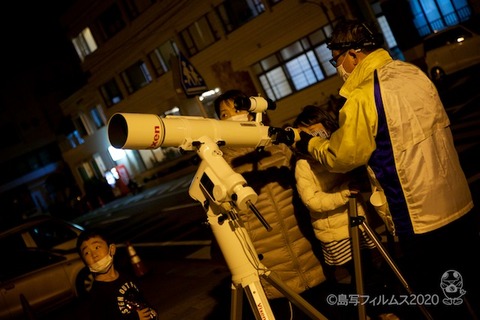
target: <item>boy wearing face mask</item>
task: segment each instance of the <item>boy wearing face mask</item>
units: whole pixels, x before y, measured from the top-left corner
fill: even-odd
[[[85,264],[87,265],[94,276],[94,280],[91,291],[90,320],[102,319],[123,320],[123,319],[136,320],[157,320],[157,312],[147,304],[136,283],[116,270],[114,266],[114,257],[116,250],[116,246],[102,233],[97,230],[86,230],[80,234],[77,240],[77,249]]]

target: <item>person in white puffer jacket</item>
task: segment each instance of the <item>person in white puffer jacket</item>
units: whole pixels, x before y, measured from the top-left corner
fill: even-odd
[[[330,172],[310,155],[298,153],[295,171],[296,184],[299,195],[303,202],[309,210],[316,237],[321,241],[323,254],[326,264],[333,266],[345,266],[349,271],[353,271],[351,263],[347,266],[345,265],[352,260],[350,238],[348,205],[349,197],[358,190],[350,191],[350,184],[354,182],[348,174]],[[332,132],[338,128],[337,122],[327,111],[317,106],[309,105],[304,107],[302,111],[297,117],[293,124],[298,130],[306,132],[314,136],[318,135],[328,138]],[[360,240],[363,247],[374,248],[375,245],[362,229]],[[365,217],[365,204],[361,201],[357,201],[357,215]]]
[[[296,157],[295,173],[296,185],[299,196],[309,211],[315,234],[321,243],[323,253],[325,273],[336,280],[336,268],[345,268],[351,276],[351,284],[355,284],[355,270],[351,243],[349,201],[352,195],[357,194],[357,215],[362,217],[367,221],[367,209],[360,192],[362,181],[357,180],[364,178],[363,184],[368,184],[368,177],[365,170],[363,177],[357,173],[356,175],[330,172],[321,164],[309,154],[303,154],[297,150]],[[381,268],[374,263],[371,249],[375,249],[375,244],[360,224],[358,232],[361,251],[362,276],[366,281],[366,295],[373,296],[386,293],[386,286],[385,275]],[[338,128],[338,123],[328,111],[319,106],[307,105],[302,110],[293,123],[294,128],[314,136],[320,136],[328,139],[333,132]],[[367,311],[369,315],[377,319],[398,319],[389,307],[382,306],[376,307],[368,306]]]

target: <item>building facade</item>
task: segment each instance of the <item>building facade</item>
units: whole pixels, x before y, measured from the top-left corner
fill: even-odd
[[[268,113],[271,125],[280,126],[290,122],[305,104],[326,104],[331,95],[336,95],[341,84],[335,70],[328,62],[330,55],[325,43],[333,21],[340,16],[344,17],[353,16],[346,2],[335,4],[336,14],[329,8],[327,17],[319,6],[294,0],[283,0],[276,3],[262,1],[102,1],[101,6],[97,2],[79,1],[63,19],[68,22],[68,30],[82,59],[82,65],[89,78],[87,85],[61,103],[63,113],[71,118],[75,129],[62,143],[63,157],[81,188],[89,180],[109,176],[112,169],[126,170],[128,178],[138,178],[144,171],[153,170],[169,160],[178,158],[178,154],[171,147],[157,150],[127,150],[118,158],[109,152],[110,144],[107,135],[107,120],[116,112],[128,112],[167,115],[215,117],[211,104],[216,95],[228,89],[241,89],[251,95],[260,94],[276,101],[277,109]],[[190,94],[198,82],[209,95]]]
[[[63,114],[72,119],[72,129],[61,142],[62,155],[72,172],[75,180],[85,194],[92,180],[106,180],[121,195],[130,191],[124,187],[132,178],[142,185],[170,163],[184,158],[175,148],[160,148],[153,150],[113,150],[107,136],[108,119],[114,114],[132,112],[146,114],[215,117],[211,102],[217,95],[228,89],[240,89],[250,95],[261,95],[276,101],[276,110],[267,112],[271,125],[279,127],[289,124],[306,104],[327,105],[333,102],[342,83],[335,70],[328,62],[331,56],[326,44],[333,25],[340,19],[355,17],[375,22],[380,26],[386,40],[386,46],[396,57],[416,62],[422,55],[418,48],[421,37],[402,38],[401,50],[382,10],[391,11],[400,8],[412,13],[412,1],[367,1],[338,0],[334,1],[306,0],[110,0],[101,1],[83,0],[75,3],[62,19],[82,63],[83,70],[88,76],[87,84],[61,103]],[[428,21],[416,26],[413,19],[406,26],[418,29],[431,26]],[[471,16],[472,6],[465,1],[458,0],[468,8]],[[416,15],[427,15],[424,10]]]
[[[168,173],[192,169],[190,154],[182,155],[173,147],[145,150],[113,150],[108,140],[106,124],[115,112],[133,112],[169,115],[215,117],[211,102],[222,91],[238,87],[250,95],[260,94],[275,100],[278,109],[268,112],[271,125],[281,126],[289,123],[305,104],[333,105],[341,83],[334,70],[327,62],[331,57],[326,47],[326,38],[337,19],[354,17],[377,22],[386,40],[386,46],[394,57],[412,62],[423,68],[422,38],[435,31],[457,23],[479,21],[480,2],[475,0],[180,0],[81,0],[56,3],[33,2],[28,5],[14,3],[22,14],[21,23],[26,35],[20,35],[15,27],[6,25],[6,41],[13,50],[6,50],[5,79],[1,94],[0,140],[1,164],[4,169],[0,179],[1,228],[38,213],[51,213],[66,218],[89,209],[84,200],[89,198],[92,207],[131,191],[125,186],[130,178],[135,178],[139,184],[153,184]],[[58,12],[64,12],[61,29],[44,29],[56,24]],[[86,197],[87,193],[102,196],[98,199]]]

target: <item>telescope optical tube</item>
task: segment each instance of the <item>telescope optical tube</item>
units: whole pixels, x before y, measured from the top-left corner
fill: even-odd
[[[184,150],[196,150],[192,144],[203,136],[208,136],[216,143],[220,145],[225,144],[230,146],[247,147],[264,147],[272,143],[269,133],[269,127],[253,121],[240,122],[234,121],[224,121],[202,117],[188,116],[169,116],[162,118],[154,114],[122,113],[116,113],[110,119],[108,125],[108,135],[110,142],[115,148],[132,149],[154,149],[160,147],[178,147]]]

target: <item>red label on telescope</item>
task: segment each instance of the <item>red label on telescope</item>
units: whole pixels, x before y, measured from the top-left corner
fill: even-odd
[[[160,126],[154,126],[154,133],[153,140],[150,146],[151,149],[157,148],[157,144],[159,143],[160,135]]]

